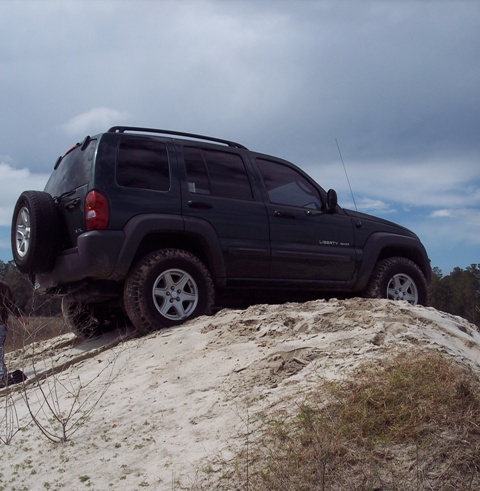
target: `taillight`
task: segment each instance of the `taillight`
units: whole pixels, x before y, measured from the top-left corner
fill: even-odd
[[[110,212],[107,198],[104,195],[97,191],[90,191],[85,198],[85,211],[86,231],[106,229],[108,225]]]

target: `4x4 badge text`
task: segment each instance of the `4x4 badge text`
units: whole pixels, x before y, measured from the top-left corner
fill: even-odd
[[[350,246],[350,243],[339,242],[335,241],[321,240],[319,242],[320,245],[335,246],[342,246],[346,247]]]

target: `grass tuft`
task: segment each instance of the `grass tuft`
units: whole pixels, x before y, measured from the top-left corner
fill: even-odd
[[[468,429],[474,421],[472,411],[478,419],[480,415],[480,400],[478,396],[478,382],[472,373],[465,369],[448,361],[440,355],[428,353],[419,357],[403,354],[387,364],[382,371],[369,366],[358,374],[358,380],[331,387],[339,408],[338,417],[345,438],[348,434],[356,444],[369,447],[384,443],[398,444],[406,442],[420,444],[431,434],[437,432],[439,428],[462,430]]]
[[[368,364],[358,371],[351,380],[339,383],[324,382],[294,411],[284,411],[264,423],[256,442],[237,454],[229,471],[222,470],[227,480],[216,484],[217,489],[236,489],[261,491],[364,490],[391,491],[480,489],[480,384],[477,376],[470,370],[435,352],[416,353],[398,356],[379,365]]]

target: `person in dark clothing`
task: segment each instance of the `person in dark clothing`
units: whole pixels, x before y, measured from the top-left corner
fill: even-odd
[[[4,359],[4,347],[8,330],[8,319],[10,314],[14,315],[24,326],[26,324],[26,320],[23,315],[23,314],[16,304],[14,296],[8,284],[0,280],[0,388],[5,387],[8,383],[8,373]]]

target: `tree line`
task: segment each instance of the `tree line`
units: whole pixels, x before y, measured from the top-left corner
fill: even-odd
[[[480,328],[480,264],[473,264],[465,269],[457,267],[448,275],[443,276],[442,272],[438,267],[434,267],[432,273],[432,280],[430,286],[430,302],[433,307],[439,310],[455,315],[461,316]]]
[[[457,267],[449,274],[444,276],[438,267],[434,267],[432,273],[432,280],[430,286],[430,305],[438,310],[463,317],[480,328],[480,264],[473,264],[465,269]],[[0,278],[10,285],[19,306],[26,314],[38,316],[52,316],[61,312],[61,299],[49,297],[51,296],[35,293],[34,287],[26,275],[22,274],[17,268],[14,261],[4,262],[0,260]]]
[[[9,285],[16,300],[17,305],[26,315],[50,317],[56,315],[61,312],[61,299],[52,297],[50,295],[40,294],[36,292],[34,286],[26,274],[20,273],[13,260],[8,262],[4,262],[0,260],[0,279]]]

